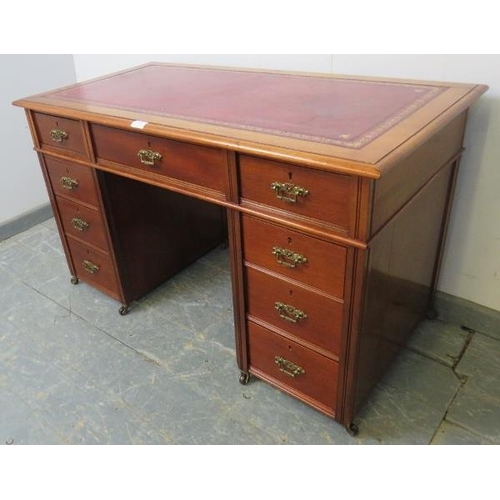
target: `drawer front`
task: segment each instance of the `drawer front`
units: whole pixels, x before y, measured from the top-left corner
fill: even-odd
[[[225,193],[227,184],[226,179],[225,156],[222,150],[183,143],[153,136],[92,124],[91,128],[96,156],[98,160],[106,160],[137,168]],[[148,157],[145,152],[151,151],[152,156]],[[138,155],[140,151],[144,152],[143,156]]]
[[[250,362],[250,368],[257,376],[261,375],[271,382],[275,382],[284,389],[288,390],[299,397],[302,395],[325,406],[331,413],[335,413],[338,373],[338,364],[334,361],[312,351],[251,322],[248,322]]]
[[[251,268],[246,268],[247,290],[247,304],[248,314],[328,351],[336,355],[340,353],[340,348],[343,313],[343,304],[279,278]]]
[[[340,298],[344,297],[344,287],[347,251],[345,247],[307,236],[280,226],[274,225],[249,216],[242,216],[244,247],[244,257],[246,261],[252,263],[322,290],[331,295]]]
[[[357,182],[355,177],[326,172],[242,155],[240,159],[240,184],[242,202],[255,202],[288,212],[290,215],[301,216],[318,220],[335,226],[343,232],[351,234],[354,228],[356,200]]]
[[[38,138],[42,149],[52,149],[56,151],[68,151],[78,156],[88,157],[82,132],[80,121],[39,113],[33,113],[33,118]]]
[[[92,170],[91,168],[52,158],[46,157],[44,158],[54,193],[61,196],[68,197],[87,203],[97,207],[99,205],[97,193]]]
[[[106,251],[108,247],[104,225],[100,212],[96,209],[89,208],[71,201],[56,196],[56,201],[63,226],[66,234],[71,235],[87,242],[101,248]]]
[[[94,285],[104,290],[117,299],[119,294],[112,261],[108,256],[91,248],[84,244],[76,241],[69,236],[67,239],[70,250],[71,256],[77,277],[83,281]]]

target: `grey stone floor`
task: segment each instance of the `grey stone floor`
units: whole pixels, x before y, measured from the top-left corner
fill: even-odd
[[[458,326],[437,321],[422,322],[409,345],[397,359],[389,373],[376,388],[359,415],[360,434],[353,439],[338,423],[258,380],[241,387],[235,362],[228,253],[218,248],[151,294],[126,316],[119,316],[117,303],[84,284],[72,286],[53,219],[0,243],[0,444],[20,444],[500,444],[500,333],[465,331]]]

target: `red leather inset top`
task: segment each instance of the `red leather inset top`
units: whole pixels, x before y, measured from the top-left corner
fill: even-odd
[[[56,98],[198,122],[208,123],[358,149],[366,145],[424,105],[447,88],[438,86],[343,79],[218,69],[151,65],[50,94]]]

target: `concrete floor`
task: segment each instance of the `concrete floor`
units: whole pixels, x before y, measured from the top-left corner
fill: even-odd
[[[500,333],[491,331],[466,331],[454,324],[428,320],[419,326],[408,348],[403,351],[383,381],[376,387],[357,419],[361,433],[351,438],[338,423],[256,379],[246,386],[238,384],[239,373],[235,363],[228,256],[226,250],[215,250],[151,294],[125,317],[118,315],[119,304],[84,284],[72,286],[53,219],[0,243],[0,444],[500,444]]]

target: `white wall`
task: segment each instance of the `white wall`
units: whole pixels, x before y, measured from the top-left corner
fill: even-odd
[[[490,85],[490,90],[471,111],[465,143],[466,149],[458,180],[454,209],[450,224],[439,289],[445,292],[500,311],[500,169],[497,164],[500,154],[500,57],[496,55],[374,55],[149,55],[74,55],[76,75],[79,81],[149,61],[157,61],[267,68],[397,77],[480,83]]]
[[[0,55],[0,149],[1,153],[0,172],[1,176],[0,189],[0,224],[15,218],[40,206],[49,202],[36,154],[32,151],[33,145],[23,109],[11,105],[14,100],[76,82],[75,71],[72,55]]]

